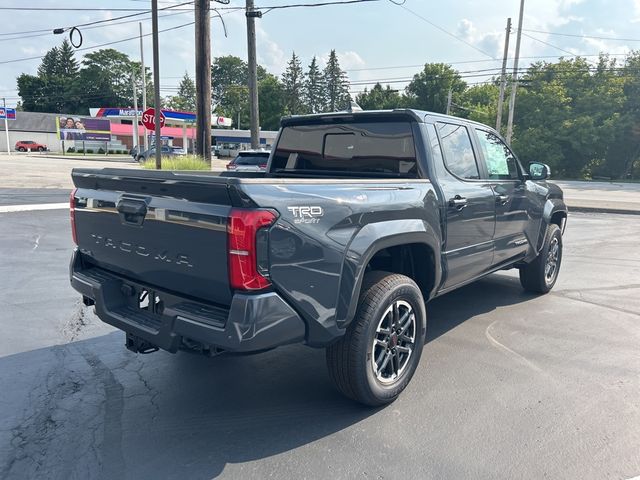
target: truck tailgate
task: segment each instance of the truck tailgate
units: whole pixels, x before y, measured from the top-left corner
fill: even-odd
[[[173,174],[168,172],[75,169],[72,175],[75,187],[75,221],[78,246],[84,260],[138,282],[217,304],[229,305],[232,295],[229,285],[227,266],[227,219],[231,206],[228,179],[204,175]]]

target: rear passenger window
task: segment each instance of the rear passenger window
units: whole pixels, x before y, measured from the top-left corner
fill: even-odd
[[[477,129],[476,130],[490,179],[499,180],[515,180],[519,179],[519,174],[517,165],[517,161],[507,146],[502,142],[498,136],[488,131]]]
[[[479,172],[468,131],[465,126],[443,123],[438,123],[437,126],[447,168],[452,173],[458,177],[464,179],[480,179]]]

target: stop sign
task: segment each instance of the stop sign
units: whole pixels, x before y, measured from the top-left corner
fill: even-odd
[[[142,124],[149,130],[155,130],[155,108],[148,108],[143,112],[142,117]],[[165,117],[161,110],[160,112],[160,128],[164,127],[165,123]]]

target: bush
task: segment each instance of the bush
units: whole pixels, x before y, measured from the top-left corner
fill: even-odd
[[[188,155],[184,156],[178,156],[162,157],[162,170],[210,170],[210,165],[200,157],[195,155]],[[143,168],[148,169],[155,169],[155,156],[142,163]]]
[[[68,153],[75,153],[75,151],[76,151],[74,147],[69,147],[67,150]]]
[[[93,149],[86,149],[86,153],[88,154],[92,154],[94,153]]]
[[[78,148],[76,151],[76,153],[84,153],[84,150],[82,148]]]
[[[105,150],[101,147],[100,147],[97,152],[99,154],[105,154]]]
[[[119,154],[123,154],[126,152],[123,150],[118,150],[117,153]]]

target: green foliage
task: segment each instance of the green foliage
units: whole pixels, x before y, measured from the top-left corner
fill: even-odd
[[[278,78],[268,73],[265,78],[259,82],[259,101],[260,123],[262,129],[269,130],[277,130],[280,125],[280,120],[285,111],[285,94],[281,83]]]
[[[365,110],[375,110],[401,108],[405,105],[405,100],[399,92],[388,85],[384,89],[380,83],[378,83],[369,91],[365,88],[364,92],[357,95],[356,98],[356,103]]]
[[[57,113],[86,114],[89,107],[97,105],[131,106],[133,102],[131,76],[135,72],[139,94],[139,100],[141,104],[142,88],[139,63],[131,61],[127,55],[112,49],[105,49],[86,54],[80,66],[75,58],[73,49],[66,38],[59,47],[54,47],[45,54],[37,71],[37,75],[21,74],[17,79],[18,92],[22,100],[20,104],[23,111],[31,111]],[[153,99],[153,87],[149,73],[147,72],[148,99]]]
[[[76,151],[77,150],[73,147],[68,147],[67,152],[70,153],[75,153]]]
[[[89,154],[93,154],[94,153],[93,149],[86,149],[85,153]]]
[[[284,95],[286,110],[287,114],[296,115],[306,113],[306,107],[304,104],[303,92],[305,83],[305,76],[300,59],[296,55],[294,51],[285,71],[282,76],[282,87]]]
[[[190,77],[186,71],[179,85],[177,95],[168,98],[167,105],[170,109],[181,111],[194,112],[196,109],[196,90],[194,81]]]
[[[453,93],[453,101],[457,103],[460,96],[466,88],[466,84],[461,78],[457,71],[450,66],[442,63],[434,63],[425,65],[423,70],[415,75],[411,83],[406,87],[407,103],[409,107],[440,113],[446,113],[448,93],[450,89]]]
[[[323,78],[325,90],[326,104],[325,106],[327,111],[332,112],[346,108],[351,98],[349,92],[349,82],[346,73],[341,68],[335,50],[331,50],[327,63],[323,72]]]
[[[163,157],[161,165],[163,170],[210,170],[210,165],[200,157],[195,155],[187,155],[185,156],[177,156]],[[155,157],[149,159],[141,164],[144,169],[156,169]]]
[[[105,154],[105,150],[101,147],[100,147],[97,152],[99,154]]]
[[[316,57],[314,56],[308,68],[304,85],[303,92],[304,102],[309,113],[319,113],[323,111],[326,103],[326,88],[323,75],[317,63]]]

